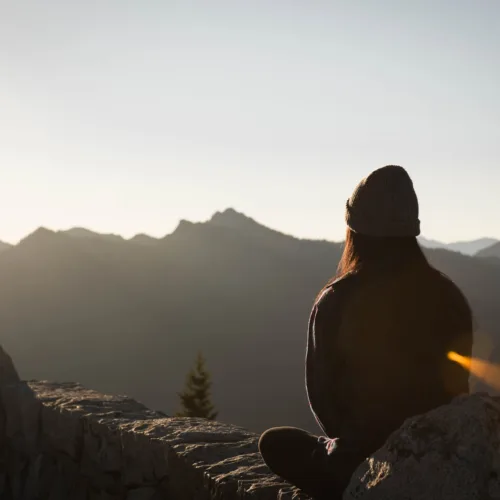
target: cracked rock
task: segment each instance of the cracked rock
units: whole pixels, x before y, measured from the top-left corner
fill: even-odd
[[[384,499],[399,500],[482,500],[500,498],[500,398],[481,393],[468,396],[460,396],[448,405],[440,407],[426,414],[408,419],[401,428],[390,436],[385,445],[365,461],[354,474],[344,494],[344,499],[380,500]]]

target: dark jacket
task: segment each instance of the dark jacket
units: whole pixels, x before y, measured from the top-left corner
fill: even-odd
[[[358,444],[369,453],[384,443],[390,433],[397,429],[408,417],[419,414],[446,403],[459,394],[468,392],[468,372],[447,358],[448,351],[456,351],[465,356],[472,356],[472,319],[468,305],[461,292],[450,280],[430,266],[418,269],[386,273],[360,272],[348,275],[329,286],[317,300],[310,315],[306,357],[306,386],[311,408],[318,422],[327,436]]]

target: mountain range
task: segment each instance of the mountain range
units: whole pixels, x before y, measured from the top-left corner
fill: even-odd
[[[483,258],[500,258],[500,242],[496,242],[496,243],[490,246],[488,246],[479,251],[476,255]]]
[[[483,251],[496,244],[500,243],[499,241],[493,238],[481,238],[469,241],[463,241],[448,243],[443,243],[439,241],[431,239],[427,239],[424,237],[419,237],[419,243],[426,248],[438,248],[445,249],[462,253],[466,255],[475,255]]]
[[[143,234],[127,240],[115,235],[102,235],[80,228],[56,232],[41,228],[0,253],[0,342],[12,356],[23,378],[75,381],[104,392],[130,395],[151,407],[172,414],[178,409],[178,391],[182,390],[185,378],[199,349],[204,352],[213,380],[213,398],[221,420],[239,424],[257,431],[273,425],[294,425],[317,431],[307,403],[304,387],[304,355],[308,317],[316,293],[333,274],[342,251],[342,243],[298,239],[268,228],[229,208],[201,224],[182,220],[172,234],[156,239]],[[454,279],[464,291],[472,306],[477,324],[475,354],[496,361],[500,360],[500,259],[473,257],[441,248],[425,250],[430,262]],[[473,382],[477,390],[485,388],[477,381]]]
[[[493,256],[500,257],[500,241],[494,238],[490,238],[486,237],[473,240],[444,243],[440,241],[419,236],[418,238],[419,242],[424,248],[437,249],[446,249],[462,253],[466,255],[477,255],[486,257]],[[116,234],[105,234],[92,231],[85,228],[75,227],[64,231],[57,231],[77,238],[105,239],[109,241],[122,242],[128,241],[134,243],[149,245],[158,243],[161,239],[150,236],[146,234],[138,234],[128,240],[121,236]],[[0,252],[14,246],[10,244],[0,241]],[[248,219],[244,216],[240,217],[240,221],[237,216],[233,218],[233,223],[241,224],[243,219]],[[228,209],[224,213],[238,213],[232,209]],[[217,223],[217,217],[213,217],[210,222]],[[252,226],[247,224],[247,228]],[[247,218],[253,222],[253,219]]]

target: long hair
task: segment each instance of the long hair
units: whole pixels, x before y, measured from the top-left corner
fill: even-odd
[[[318,299],[326,288],[338,279],[350,273],[355,273],[363,269],[382,274],[400,271],[421,266],[428,267],[428,262],[418,242],[416,237],[377,237],[356,233],[348,228],[341,258],[338,264],[336,273],[327,283],[317,296]]]
[[[400,269],[416,265],[427,265],[427,260],[416,238],[414,237],[377,237],[360,234],[355,232],[348,228],[342,256],[338,265],[335,279],[343,276],[348,273],[356,272],[363,268],[367,268],[371,270],[382,270],[386,271]]]

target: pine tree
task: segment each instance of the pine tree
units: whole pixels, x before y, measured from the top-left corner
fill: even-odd
[[[196,359],[195,366],[187,375],[185,388],[183,392],[178,394],[181,403],[182,411],[177,413],[176,416],[183,417],[194,417],[205,418],[210,420],[214,420],[218,414],[214,409],[211,399],[210,391],[211,385],[211,377],[205,365],[205,359],[202,353],[199,352]]]

